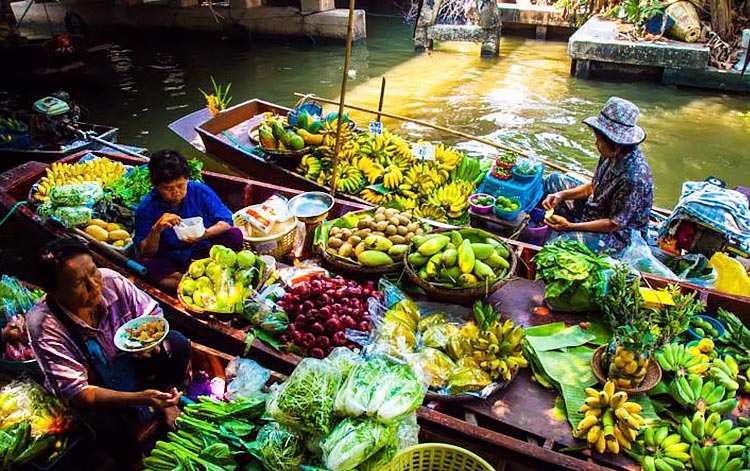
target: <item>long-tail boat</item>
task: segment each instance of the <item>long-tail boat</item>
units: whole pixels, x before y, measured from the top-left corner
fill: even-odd
[[[493,464],[506,460],[527,465],[534,470],[546,465],[553,469],[604,470],[623,471],[637,469],[628,458],[597,455],[595,463],[587,453],[566,454],[560,451],[575,444],[569,423],[553,414],[557,393],[537,385],[528,370],[522,370],[510,385],[499,394],[488,399],[460,403],[434,402],[420,408],[418,413],[425,440],[455,443],[478,452]],[[249,345],[246,330],[192,313],[178,299],[159,290],[128,270],[125,257],[92,242],[89,247],[97,265],[127,274],[137,286],[160,302],[171,324],[196,341],[233,355],[245,355],[282,374],[289,374],[301,358],[292,354],[281,352],[256,339]],[[523,263],[519,264],[518,279],[504,286],[487,300],[500,309],[504,315],[525,326],[564,321],[568,324],[578,324],[582,319],[581,315],[553,312],[546,316],[533,315],[533,308],[543,304],[544,288],[540,282],[533,281],[534,269],[530,260],[540,248],[514,241],[508,241]],[[291,197],[302,192],[249,179],[204,171],[204,179],[233,211],[261,201],[274,194]],[[29,162],[0,175],[0,206],[9,209],[28,197],[31,186],[44,175],[47,165],[37,162]],[[70,237],[70,233],[59,225],[40,220],[32,208],[21,204],[9,221],[11,231],[31,240]],[[685,291],[698,291],[710,314],[720,307],[729,309],[750,325],[750,304],[747,299],[723,295],[686,284]],[[348,212],[368,208],[358,203],[337,200],[329,216],[334,219]],[[143,164],[141,160],[119,154],[96,151],[97,155],[130,164]],[[645,275],[653,287],[663,286],[669,281]],[[75,162],[82,154],[61,159],[62,163]],[[20,274],[33,281],[34,274]]]

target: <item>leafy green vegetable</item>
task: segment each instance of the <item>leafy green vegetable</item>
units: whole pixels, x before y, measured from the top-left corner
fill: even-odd
[[[144,166],[135,167],[130,173],[112,182],[105,188],[110,194],[112,198],[121,201],[125,206],[134,207],[138,205],[143,197],[152,190],[148,167]],[[191,172],[190,179],[196,181],[203,182],[202,176],[203,162],[197,159],[192,159],[187,162]]]
[[[324,455],[326,467],[332,471],[345,471],[352,470],[372,456],[392,440],[395,434],[395,428],[384,425],[373,420],[358,420],[346,418],[322,441],[321,445]]]
[[[556,307],[567,310],[587,310],[595,306],[598,299],[605,294],[607,289],[608,275],[611,265],[602,257],[596,255],[583,244],[577,241],[563,240],[544,246],[532,260],[537,265],[536,279],[545,281],[545,299],[558,301]]]
[[[266,469],[282,471],[295,471],[299,469],[303,462],[303,440],[299,435],[289,428],[281,424],[274,422],[270,422],[260,429],[256,440],[250,447],[251,453],[255,456],[262,462]]]
[[[405,415],[416,410],[423,401],[426,389],[410,365],[378,354],[357,366],[351,372],[336,396],[335,409],[338,414],[356,418],[361,417],[372,417],[379,421],[387,423],[396,420]]]
[[[309,431],[319,431],[326,433],[330,432],[334,405],[334,400],[342,382],[341,373],[335,369],[329,361],[305,358],[300,363],[289,378],[276,390],[272,392],[267,402],[266,410],[269,415],[279,422],[287,425],[296,426]]]

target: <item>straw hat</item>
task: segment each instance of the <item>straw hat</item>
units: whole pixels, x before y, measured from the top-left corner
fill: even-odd
[[[646,134],[644,130],[636,124],[639,117],[639,111],[638,107],[629,101],[618,97],[611,97],[605,104],[599,115],[590,117],[583,120],[585,124],[601,132],[611,140],[617,144],[624,145],[636,145],[642,143],[646,138]]]

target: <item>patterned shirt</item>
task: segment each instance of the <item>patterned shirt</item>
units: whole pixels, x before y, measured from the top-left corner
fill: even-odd
[[[44,373],[47,390],[60,395],[66,402],[89,387],[89,378],[88,363],[84,354],[76,344],[64,326],[49,309],[46,299],[42,299],[27,315],[27,326],[32,349]],[[94,338],[100,346],[107,360],[111,361],[119,352],[114,343],[114,336],[118,328],[129,320],[142,315],[162,315],[162,310],[158,303],[120,274],[112,270],[100,268],[103,286],[102,291],[104,314],[95,328],[91,326],[61,307],[76,326],[80,335],[84,341]]]
[[[611,219],[621,228],[605,236],[604,244],[610,252],[622,250],[629,244],[631,230],[638,230],[645,236],[653,201],[653,179],[651,170],[642,152],[637,146],[633,151],[619,159],[601,158],[592,181],[593,192],[586,202],[582,218],[583,222],[605,219]]]
[[[176,214],[183,219],[199,216],[203,218],[204,225],[207,229],[220,221],[233,225],[232,214],[213,190],[205,184],[189,180],[185,197],[179,208],[173,208],[163,200],[158,191],[154,189],[143,198],[136,210],[134,242],[137,246],[148,236],[151,229],[161,216],[167,212]],[[179,240],[173,228],[168,228],[163,231],[160,238],[159,255],[167,255],[181,262],[187,262],[195,251],[210,246],[210,240],[205,240],[192,244],[185,243]]]

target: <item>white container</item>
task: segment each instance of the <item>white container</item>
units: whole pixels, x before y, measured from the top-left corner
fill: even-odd
[[[183,241],[192,238],[197,238],[202,237],[205,233],[205,229],[202,217],[195,217],[191,218],[183,219],[178,225],[172,226],[179,240]]]

